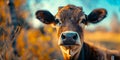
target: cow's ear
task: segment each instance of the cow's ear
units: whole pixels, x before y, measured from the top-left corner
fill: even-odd
[[[106,16],[107,15],[107,11],[105,9],[101,8],[99,9],[95,9],[88,15],[87,19],[89,23],[94,23],[94,24],[99,22],[103,20]]]
[[[55,22],[55,18],[54,17],[49,11],[43,10],[38,10],[35,14],[37,19],[38,19],[42,22],[46,24],[51,24]]]

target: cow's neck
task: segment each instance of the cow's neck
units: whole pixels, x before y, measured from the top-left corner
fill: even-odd
[[[79,56],[77,60],[105,60],[105,58],[104,53],[103,53],[95,47],[91,45],[88,43],[86,43],[84,42],[82,49]]]
[[[80,53],[78,58],[76,59],[84,60],[85,58],[85,52],[83,47]]]
[[[84,42],[80,53],[77,59],[78,60],[84,60],[87,59],[85,58],[90,59],[90,55],[89,57],[90,52],[89,45],[85,43]]]

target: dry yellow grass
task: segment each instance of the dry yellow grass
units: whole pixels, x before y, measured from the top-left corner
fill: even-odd
[[[84,38],[85,36],[85,40],[90,41],[95,44],[97,45],[101,45],[107,47],[105,48],[114,49],[120,49],[120,33],[112,32],[111,31],[109,32],[98,31],[94,32],[87,32],[86,30],[85,34]]]

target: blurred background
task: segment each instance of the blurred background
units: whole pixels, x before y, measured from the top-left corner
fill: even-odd
[[[14,47],[20,57],[21,60],[52,60],[56,59],[61,60],[63,59],[59,46],[57,44],[58,39],[57,38],[56,29],[55,29],[50,26],[45,25],[35,18],[35,12],[38,10],[47,10],[51,12],[54,16],[56,14],[59,6],[64,6],[68,4],[72,4],[77,6],[81,6],[83,7],[83,11],[88,15],[93,9],[98,8],[105,8],[108,12],[108,14],[106,18],[101,22],[97,24],[89,24],[89,25],[85,27],[84,35],[85,40],[90,42],[94,44],[95,46],[97,45],[102,46],[108,49],[115,50],[120,50],[120,1],[118,0],[0,0],[0,58],[5,58],[5,60],[6,60],[12,57],[11,54],[13,50]],[[6,57],[3,57],[4,56]]]

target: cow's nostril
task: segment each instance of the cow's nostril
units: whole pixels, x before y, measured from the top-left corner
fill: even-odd
[[[65,35],[62,34],[61,38],[64,39],[66,38]]]
[[[62,33],[61,38],[63,40],[77,40],[78,38],[78,37],[77,33]]]
[[[73,37],[74,40],[77,40],[78,37],[76,33]]]
[[[78,36],[77,32],[72,32],[74,31],[70,32],[72,31],[65,31],[67,32],[62,32],[60,39],[61,45],[75,45],[78,40],[79,36]]]

